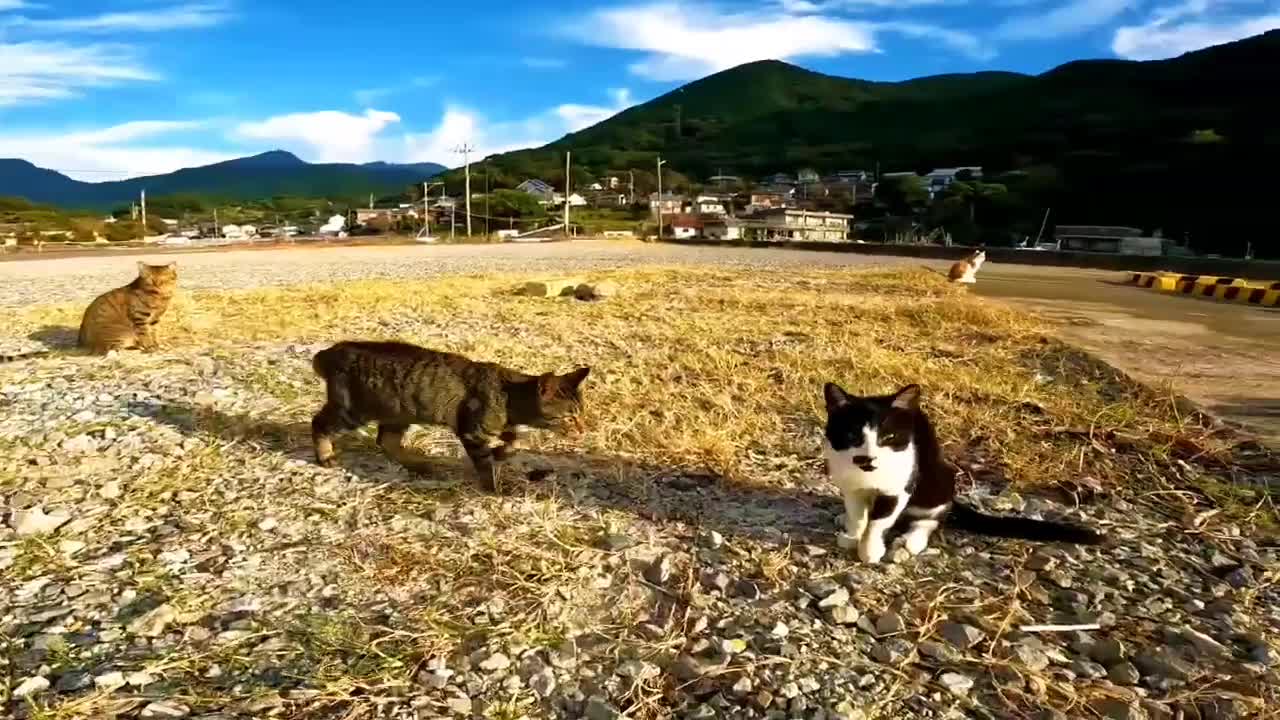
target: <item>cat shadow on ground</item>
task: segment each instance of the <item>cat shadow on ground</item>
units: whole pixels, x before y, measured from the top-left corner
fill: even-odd
[[[77,347],[79,328],[67,326],[48,325],[37,330],[28,335],[28,339],[39,343],[51,349],[71,349]]]
[[[771,543],[806,542],[829,544],[842,505],[834,493],[819,489],[731,483],[715,475],[604,454],[522,451],[501,466],[500,482],[502,494],[552,496],[575,507],[618,510],[655,522],[679,522],[731,536],[746,536]],[[282,422],[195,405],[188,401],[147,401],[133,406],[134,413],[173,427],[185,435],[238,441],[291,458],[314,462],[309,421]],[[375,426],[370,424],[364,432],[343,433],[336,438],[340,466],[354,473],[383,479],[398,478],[413,492],[437,492],[421,475],[404,469],[383,453],[374,440]],[[450,480],[449,486],[475,486],[457,442],[447,431],[418,434],[410,442],[429,459],[428,481]]]

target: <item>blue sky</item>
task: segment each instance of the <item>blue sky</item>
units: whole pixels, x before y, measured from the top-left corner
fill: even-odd
[[[1069,60],[1087,57],[1162,58],[1280,27],[1280,0],[613,0],[571,0],[564,4],[471,1],[441,5],[403,0],[352,2],[261,0],[0,0],[0,157],[21,157],[82,179],[103,180],[162,172],[281,147],[315,162],[426,161],[457,164],[452,148],[467,141],[480,155],[544,143],[707,74],[753,60],[777,58],[833,75],[895,81],[928,74],[995,69],[1037,73]]]

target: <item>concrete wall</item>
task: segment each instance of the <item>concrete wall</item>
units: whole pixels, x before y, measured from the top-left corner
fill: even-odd
[[[1280,262],[1236,259],[1163,256],[1143,256],[1067,251],[1037,251],[995,247],[986,249],[987,261],[994,263],[1071,267],[1140,272],[1166,271],[1188,275],[1241,277],[1253,279],[1280,279]],[[968,255],[973,248],[957,246],[947,247],[936,245],[901,245],[870,243],[800,241],[723,241],[696,238],[678,240],[684,244],[719,245],[739,247],[781,248],[946,260],[958,260]]]

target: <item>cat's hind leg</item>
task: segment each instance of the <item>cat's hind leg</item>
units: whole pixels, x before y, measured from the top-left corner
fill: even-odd
[[[427,457],[404,446],[403,438],[409,427],[409,424],[390,423],[380,423],[378,427],[377,443],[388,456],[411,472],[426,473],[432,469],[431,464]]]

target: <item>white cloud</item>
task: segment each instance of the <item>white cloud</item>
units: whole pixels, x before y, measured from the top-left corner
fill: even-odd
[[[735,11],[707,5],[685,5],[667,2],[607,9],[594,12],[585,21],[566,27],[567,34],[588,45],[644,52],[649,55],[631,65],[630,72],[658,81],[689,80],[749,62],[770,59],[787,59],[877,52],[876,35],[885,32],[935,40],[963,54],[985,60],[994,54],[970,34],[917,22],[878,22],[845,19],[821,13],[851,9],[888,9],[957,3],[961,0],[780,0],[773,10]]]
[[[427,161],[456,166],[458,158],[452,150],[464,142],[475,147],[474,158],[543,145],[564,135],[593,125],[632,105],[634,101],[628,89],[618,88],[609,90],[611,101],[609,105],[565,104],[515,120],[494,122],[474,110],[456,105],[449,107],[438,125],[429,132],[406,134],[401,150],[407,161]]]
[[[1117,28],[1112,39],[1112,51],[1118,56],[1135,60],[1150,60],[1170,58],[1192,51],[1238,40],[1280,28],[1280,11],[1258,16],[1229,16],[1229,0],[1189,0],[1181,4],[1156,9],[1144,24]]]
[[[37,7],[22,0],[0,0],[0,12],[22,9],[25,9]]]
[[[996,55],[994,49],[984,44],[976,37],[968,33],[925,24],[906,22],[883,22],[875,24],[875,28],[881,31],[900,34],[913,39],[931,39],[943,44],[962,54],[978,60],[989,60]]]
[[[1072,0],[1042,13],[1016,16],[999,25],[998,34],[1010,39],[1046,39],[1076,34],[1098,28],[1108,24],[1124,13],[1139,6],[1138,0]]]
[[[156,80],[156,76],[142,67],[128,47],[100,44],[76,45],[60,42],[28,42],[6,43],[0,40],[0,106],[13,105],[73,97],[86,88],[106,86],[123,82]]]
[[[547,70],[556,69],[564,69],[568,64],[564,59],[541,57],[525,57],[521,59],[521,64],[532,69],[543,69]]]
[[[669,3],[660,3],[602,10],[592,13],[585,22],[567,28],[570,35],[589,45],[647,52],[646,58],[630,66],[631,72],[656,80],[687,80],[756,60],[866,53],[876,50],[873,29],[864,23],[807,15],[788,14],[784,12],[732,12],[705,6],[685,6]]]
[[[375,88],[366,88],[357,90],[352,94],[357,103],[363,106],[371,105],[394,94],[397,88],[387,87],[379,87]]]
[[[14,17],[4,21],[4,25],[48,32],[87,32],[91,33],[152,32],[211,27],[230,19],[231,15],[226,6],[222,4],[203,3],[179,5],[171,7],[137,11],[111,12],[88,16],[32,19],[25,17]]]
[[[119,180],[139,176],[167,173],[181,168],[198,166],[231,159],[233,154],[217,151],[169,144],[137,143],[157,136],[200,127],[205,123],[178,121],[136,121],[94,130],[75,130],[63,132],[35,131],[0,131],[0,157],[20,157],[39,166],[57,170],[73,178],[89,181]]]
[[[394,113],[370,109],[359,115],[336,111],[301,112],[271,117],[263,121],[242,123],[236,127],[234,135],[245,139],[278,142],[287,147],[292,144],[303,158],[315,162],[365,162],[375,159],[375,142],[385,129],[400,122],[400,117]]]

